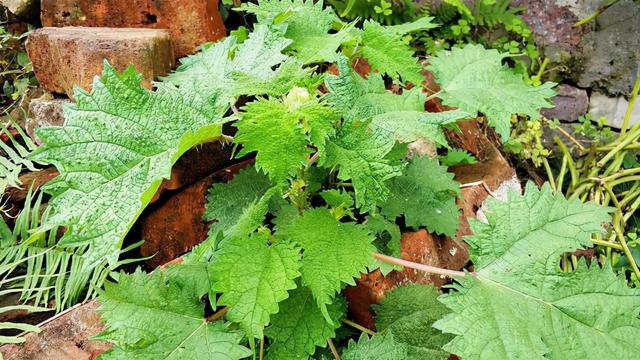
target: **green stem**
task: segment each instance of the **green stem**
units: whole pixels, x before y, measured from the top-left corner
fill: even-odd
[[[367,328],[348,319],[345,318],[341,320],[343,323],[368,334],[372,336],[374,336],[378,334],[374,331]]]
[[[587,23],[595,19],[603,12],[607,9],[614,4],[620,0],[612,0],[609,2],[599,6],[594,13],[593,13],[587,17],[579,21],[574,24],[574,27],[577,27]]]
[[[602,246],[612,248],[618,250],[623,250],[623,248],[621,245],[614,243],[602,240],[592,239],[593,244],[598,246]]]
[[[618,211],[614,216],[613,222],[614,230],[616,234],[623,249],[623,251],[633,271],[636,276],[636,278],[640,279],[640,270],[637,265],[634,258],[630,251],[628,246],[624,235],[623,230],[620,225],[621,215]]]
[[[556,143],[560,148],[563,154],[567,159],[567,163],[571,177],[571,184],[570,189],[574,188],[577,184],[579,178],[578,177],[574,162],[572,157],[566,145],[558,136],[553,136]]]
[[[629,125],[630,120],[636,99],[640,90],[640,72],[637,76],[632,92],[623,122],[621,130],[621,135],[625,134]]]
[[[543,165],[545,169],[549,183],[551,187],[554,192],[557,192],[557,189],[554,177],[548,162],[546,158],[542,158]]]

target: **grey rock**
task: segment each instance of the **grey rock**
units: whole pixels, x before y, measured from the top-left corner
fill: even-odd
[[[606,117],[608,125],[616,128],[621,129],[623,122],[629,103],[624,97],[609,97],[601,93],[595,92],[591,95],[589,106],[589,114],[591,114],[593,119],[598,119],[601,117]],[[637,98],[634,104],[630,120],[630,126],[639,122],[640,122],[640,98]]]
[[[0,4],[6,8],[12,13],[17,16],[24,19],[37,19],[39,16],[40,4],[40,0],[0,0]]]
[[[578,58],[579,65],[572,74],[579,87],[592,87],[613,96],[622,95],[629,96],[640,68],[640,6],[632,1],[620,1],[602,13],[597,19],[598,30],[584,35],[580,44],[581,54]]]
[[[37,144],[41,144],[35,133],[35,129],[52,126],[60,126],[64,124],[63,108],[67,105],[74,103],[70,100],[66,99],[55,99],[39,98],[31,101],[29,105],[29,118],[26,120],[25,129],[27,133]]]
[[[558,94],[552,98],[554,108],[544,109],[541,110],[541,114],[547,118],[552,119],[557,119],[567,121],[574,121],[587,113],[589,102],[587,91],[567,84],[562,84],[558,86]]]

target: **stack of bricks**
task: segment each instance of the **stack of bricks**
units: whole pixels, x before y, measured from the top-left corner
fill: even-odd
[[[44,89],[54,94],[64,94],[73,99],[75,86],[90,92],[94,77],[101,74],[104,60],[120,71],[132,64],[143,76],[142,85],[150,88],[154,79],[167,73],[173,69],[177,59],[196,52],[201,44],[225,37],[226,31],[218,7],[218,0],[41,0],[41,20],[44,27],[36,30],[29,35],[27,46],[28,55],[32,61],[35,74]],[[51,117],[51,113],[61,112],[51,107],[59,107],[65,102],[48,98],[32,100],[27,127],[32,128],[50,125],[61,125],[62,117]]]

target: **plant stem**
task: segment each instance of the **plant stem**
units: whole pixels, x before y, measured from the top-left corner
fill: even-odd
[[[560,126],[559,126],[554,130],[557,130],[559,132],[568,139],[578,146],[578,147],[581,151],[585,151],[586,150],[585,148],[579,141]]]
[[[343,320],[342,318],[342,322],[350,326],[368,334],[372,336],[378,335],[377,334],[377,333],[367,328],[348,319],[344,318]]]
[[[556,185],[554,177],[549,164],[546,158],[543,157],[542,160],[547,176],[548,180],[553,191],[553,192],[557,192],[558,191]]]
[[[228,307],[225,307],[223,308],[212,315],[206,318],[206,321],[209,322],[214,322],[222,318],[228,311],[229,310]]]
[[[577,27],[587,23],[595,19],[596,18],[603,12],[607,9],[614,4],[620,0],[610,0],[609,2],[601,5],[596,9],[596,11],[587,17],[579,21],[574,24],[574,27]]]
[[[332,338],[328,338],[327,341],[329,347],[333,355],[335,360],[341,360],[340,356],[331,339]]]
[[[640,72],[637,76],[632,92],[632,94],[627,107],[620,134],[623,135],[625,134],[629,125],[630,120],[636,99],[640,90]]]
[[[574,188],[577,184],[578,180],[578,176],[573,159],[566,145],[558,136],[555,136],[554,139],[557,144],[560,148],[563,154],[567,159],[567,163],[571,177],[571,184],[570,189]]]
[[[402,266],[417,270],[424,271],[430,273],[451,277],[463,277],[467,274],[465,272],[446,269],[436,267],[432,266],[413,262],[385,255],[378,253],[372,253],[373,257],[379,260],[390,264]],[[473,271],[470,275],[476,275]]]
[[[628,247],[623,231],[620,226],[621,214],[617,212],[614,216],[613,221],[614,230],[618,238],[629,263],[634,273],[639,280],[640,278],[640,270],[637,265]]]
[[[437,91],[439,92],[436,92],[430,95],[425,98],[425,102],[426,102],[435,98],[439,96],[441,92],[442,91]]]
[[[618,250],[623,250],[623,248],[621,245],[614,243],[602,240],[592,239],[593,244],[598,246],[602,246],[615,249]]]
[[[259,360],[263,360],[264,356],[264,347],[265,343],[264,338],[263,336],[260,341],[259,358]]]

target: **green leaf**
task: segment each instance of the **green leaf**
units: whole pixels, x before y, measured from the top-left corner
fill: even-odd
[[[584,204],[576,200],[567,200],[560,194],[554,194],[547,184],[540,191],[530,182],[524,196],[511,193],[507,202],[493,200],[488,203],[487,224],[473,222],[472,228],[475,234],[467,239],[477,275],[460,278],[452,291],[440,300],[454,312],[436,323],[436,328],[458,336],[443,348],[464,358],[475,359],[484,358],[487,353],[496,358],[562,358],[603,359],[615,354],[617,358],[634,358],[640,349],[632,335],[640,329],[640,321],[637,316],[640,308],[640,290],[628,288],[624,279],[616,277],[608,264],[602,269],[594,262],[589,269],[582,260],[576,272],[560,272],[558,268],[559,257],[563,253],[592,246],[590,238],[591,233],[604,231],[602,224],[610,220],[608,209],[589,203]]]
[[[279,243],[272,246],[268,245],[269,235],[262,233],[255,233],[250,237],[228,239],[220,251],[214,253],[213,266],[213,278],[214,290],[223,294],[218,300],[218,304],[226,305],[230,308],[226,316],[230,321],[238,323],[250,339],[263,337],[263,327],[269,323],[270,315],[277,313],[279,309],[278,303],[288,297],[287,291],[297,287],[293,280],[300,275],[300,249],[286,243]]]
[[[447,172],[447,168],[439,165],[437,159],[432,159],[426,157],[414,157],[402,176],[391,179],[388,184],[392,194],[387,201],[381,204],[382,213],[393,220],[400,215],[404,215],[406,225],[414,228],[425,227],[431,232],[455,236],[459,222],[459,209],[455,201],[456,195],[460,195],[459,184],[453,180],[454,174]]]
[[[379,214],[367,216],[366,225],[376,237],[374,244],[380,253],[398,258],[402,258],[401,247],[401,232],[399,227],[394,223],[389,221],[384,217]],[[374,263],[368,268],[371,270],[380,269],[381,273],[385,276],[393,270],[402,270],[401,266],[394,265],[375,259]]]
[[[280,227],[277,235],[285,239],[295,242],[303,248],[303,257],[301,269],[303,285],[309,287],[327,321],[332,322],[327,306],[333,302],[335,294],[340,290],[343,284],[355,284],[353,278],[359,276],[360,272],[365,272],[367,267],[372,261],[371,253],[375,251],[375,247],[371,243],[373,239],[364,226],[353,223],[344,223],[337,221],[327,208],[316,208],[305,211],[302,216],[297,218],[290,223]]]
[[[331,7],[324,7],[323,1],[314,2],[313,0],[261,0],[256,4],[249,3],[241,5],[241,9],[256,15],[259,23],[264,24],[274,24],[285,23],[284,37],[292,40],[292,44],[286,49],[295,52],[296,58],[306,64],[320,62],[333,62],[336,57],[336,51],[341,44],[351,39],[350,29],[352,25],[347,26],[333,34],[328,34],[334,24],[340,21]]]
[[[397,342],[406,344],[408,348],[407,360],[448,359],[449,353],[442,350],[443,346],[454,337],[449,334],[444,334],[432,327],[433,323],[448,313],[448,309],[436,300],[441,293],[432,285],[424,285],[412,284],[397,288],[388,293],[379,305],[372,305],[376,315],[376,328],[385,334],[392,333]]]
[[[425,96],[419,88],[404,91],[403,95],[396,95],[386,90],[383,80],[379,74],[370,74],[366,80],[361,77],[349,66],[349,60],[345,57],[340,57],[337,64],[339,71],[339,75],[329,75],[324,79],[329,92],[326,100],[343,112],[344,118],[348,120],[359,119],[372,119],[370,126],[373,130],[377,130],[389,137],[401,142],[411,142],[420,139],[426,139],[443,146],[448,146],[442,128],[446,125],[454,122],[460,119],[473,117],[472,115],[461,110],[456,110],[437,113],[429,113],[424,111]]]
[[[269,199],[273,196],[272,184],[266,176],[252,166],[242,170],[228,183],[214,184],[208,193],[206,206],[203,217],[204,221],[217,221],[209,227],[209,236],[216,237],[221,230],[228,237],[241,237],[246,236],[255,231],[262,222],[267,211]]]
[[[369,20],[364,22],[362,37],[362,53],[373,69],[386,74],[395,79],[400,76],[404,82],[409,81],[416,85],[421,84],[425,79],[420,73],[422,66],[418,63],[418,59],[413,56],[414,50],[408,45],[403,42],[400,35],[394,30],[390,30],[375,22]]]
[[[353,340],[349,340],[348,348],[343,352],[342,357],[343,360],[407,360],[407,348],[404,344],[396,342],[392,333],[370,337],[364,333],[362,333],[357,343]]]
[[[291,176],[296,175],[297,171],[307,163],[308,157],[311,152],[309,137],[315,142],[319,149],[323,150],[326,137],[333,132],[333,125],[339,118],[327,105],[313,99],[297,108],[292,108],[282,101],[274,100],[259,99],[246,105],[240,119],[235,125],[239,129],[234,141],[243,145],[243,149],[238,153],[239,157],[257,150],[256,166],[259,170],[263,170],[275,183],[281,183]]]
[[[337,296],[333,302],[326,307],[333,324],[327,322],[321,311],[315,303],[311,291],[305,287],[299,287],[290,293],[290,297],[281,303],[279,313],[272,316],[271,326],[265,329],[265,333],[273,343],[267,350],[267,359],[305,359],[314,354],[316,346],[326,347],[327,339],[336,337],[335,330],[341,325],[340,321],[346,310],[346,304],[343,298]]]
[[[187,359],[191,360],[216,358],[225,359],[240,359],[251,355],[250,350],[238,344],[243,338],[239,332],[229,330],[227,325],[220,321],[209,323],[204,319],[204,306],[199,299],[200,295],[193,292],[193,288],[166,276],[161,270],[148,275],[138,269],[134,274],[128,275],[120,273],[118,283],[107,282],[99,298],[101,305],[98,310],[107,329],[95,338],[113,343],[115,347],[102,354],[100,358],[105,360],[118,359]]]
[[[54,211],[42,228],[47,229],[62,224],[69,229],[60,240],[59,245],[75,247],[89,245],[89,249],[85,254],[87,268],[93,267],[106,257],[111,265],[115,265],[123,238],[154,194],[163,179],[170,177],[171,167],[181,155],[195,145],[217,137],[221,134],[222,113],[227,110],[212,106],[216,97],[206,97],[206,92],[199,91],[196,84],[188,84],[178,89],[172,86],[159,84],[154,93],[139,86],[141,78],[131,66],[120,75],[105,61],[102,77],[95,80],[91,94],[77,88],[75,96],[78,103],[65,108],[65,126],[39,129],[38,134],[45,144],[33,153],[33,159],[54,164],[60,172],[60,176],[48,183],[45,189],[54,196],[48,206]]]
[[[433,73],[441,88],[440,97],[445,105],[458,107],[462,110],[471,113],[481,112],[486,115],[491,125],[495,127],[504,140],[508,139],[512,114],[525,114],[534,119],[540,119],[539,109],[552,107],[549,99],[555,95],[553,88],[555,84],[549,82],[537,87],[527,85],[520,74],[502,64],[502,60],[508,56],[492,49],[488,50],[481,45],[473,45],[469,44],[462,48],[454,48],[450,51],[441,51],[429,60],[430,65],[426,68]]]
[[[426,30],[432,29],[438,27],[439,25],[432,22],[434,19],[433,17],[425,16],[409,23],[404,23],[399,25],[389,26],[384,27],[386,30],[397,34],[401,36],[411,32]]]
[[[230,36],[220,41],[198,53],[181,59],[181,64],[175,72],[163,78],[163,81],[180,86],[196,82],[208,92],[217,94],[217,104],[227,106],[235,103],[235,97],[242,95],[266,95],[277,96],[285,94],[292,87],[308,77],[309,72],[302,69],[302,63],[283,55],[282,51],[292,42],[279,33],[264,25],[258,25],[246,41],[237,46],[235,36]]]
[[[442,165],[448,167],[460,165],[465,165],[478,163],[475,157],[464,150],[460,149],[450,149],[446,155],[439,157]]]
[[[326,147],[326,156],[320,158],[319,165],[330,168],[339,167],[338,178],[342,181],[351,179],[356,195],[356,206],[364,213],[374,208],[376,203],[386,200],[390,193],[385,181],[402,174],[402,165],[385,158],[394,147],[395,141],[378,132],[372,133],[363,124],[347,123],[338,131],[335,137],[328,139]]]

